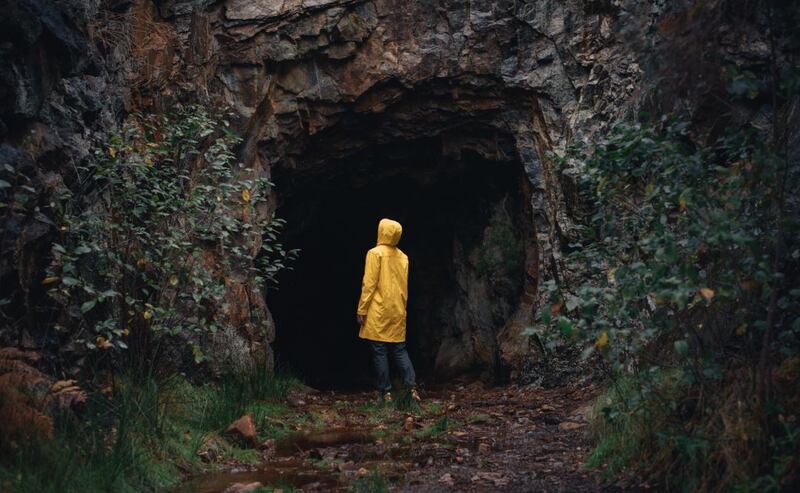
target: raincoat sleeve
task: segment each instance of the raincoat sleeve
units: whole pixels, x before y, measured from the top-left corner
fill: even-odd
[[[369,251],[366,256],[364,276],[362,282],[362,289],[357,311],[357,315],[366,315],[370,304],[377,288],[380,268],[380,258],[376,253]]]

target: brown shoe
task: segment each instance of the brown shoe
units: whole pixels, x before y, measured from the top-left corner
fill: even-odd
[[[418,393],[416,388],[412,388],[411,391],[411,398],[415,401],[419,403],[421,402],[421,399]]]

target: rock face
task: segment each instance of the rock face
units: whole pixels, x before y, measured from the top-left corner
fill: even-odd
[[[0,201],[4,205],[0,215],[0,299],[9,300],[6,316],[15,321],[13,327],[0,332],[0,343],[40,348],[53,341],[53,331],[41,330],[53,321],[41,282],[43,270],[49,262],[50,248],[57,232],[50,198],[73,185],[73,170],[86,162],[95,133],[116,123],[123,109],[125,85],[113,84],[117,77],[109,69],[114,57],[103,58],[86,33],[98,14],[98,2],[79,0],[52,2],[41,0],[2,0],[0,4],[3,14],[0,20],[0,181]]]
[[[452,312],[428,340],[436,372],[444,377],[503,364],[517,372],[532,354],[523,331],[536,312],[538,284],[557,275],[561,233],[570,229],[563,210],[560,186],[546,153],[563,148],[574,133],[604,123],[624,108],[640,72],[633,56],[612,33],[620,9],[604,2],[538,0],[530,2],[480,1],[413,2],[394,0],[362,1],[174,0],[153,4],[146,0],[98,3],[78,0],[57,7],[34,0],[15,5],[14,17],[32,19],[14,27],[12,45],[3,55],[13,69],[4,72],[6,92],[1,98],[4,139],[15,147],[4,151],[10,160],[39,174],[50,168],[61,173],[41,181],[58,181],[64,174],[60,161],[79,159],[93,130],[125,105],[159,111],[177,100],[203,96],[232,106],[238,115],[237,125],[247,136],[241,158],[272,173],[287,169],[301,177],[306,173],[335,173],[334,164],[368,148],[436,137],[446,155],[475,152],[488,161],[515,161],[526,178],[518,187],[524,204],[513,230],[519,248],[517,273],[478,273],[480,261],[497,254],[487,242],[496,229],[510,226],[490,219],[484,226],[484,240],[471,244],[453,243],[455,291],[442,304]],[[244,282],[231,287],[228,300],[258,323],[236,324],[218,334],[215,352],[243,367],[254,357],[271,365],[275,329],[265,304]],[[42,266],[52,225],[34,215],[24,220],[9,218],[15,241],[42,238],[42,248],[31,265]],[[115,29],[129,40],[130,47],[111,47],[102,37]],[[11,279],[33,267],[4,265],[3,274],[17,286],[31,281]],[[37,53],[46,56],[40,65],[30,62]],[[112,90],[112,80],[125,80]],[[126,69],[113,71],[125,60]]]
[[[69,164],[83,159],[93,132],[114,121],[124,109],[166,110],[176,100],[208,99],[235,109],[235,124],[246,137],[240,156],[248,164],[298,181],[345,172],[340,165],[352,156],[388,145],[413,146],[422,139],[436,139],[443,155],[455,158],[471,153],[488,162],[515,162],[522,177],[511,192],[522,199],[517,217],[511,223],[497,210],[488,216],[477,241],[452,243],[454,288],[443,303],[451,319],[429,339],[436,371],[444,377],[501,366],[520,378],[537,358],[536,346],[524,333],[542,303],[540,285],[561,276],[561,249],[572,230],[564,187],[550,159],[576,138],[592,135],[613,119],[640,106],[650,89],[642,75],[656,42],[644,42],[648,28],[679,29],[659,22],[672,19],[660,3],[594,0],[451,0],[429,1],[387,0],[140,0],[51,2],[28,0],[1,3],[6,14],[0,22],[0,132],[2,161],[35,185],[28,204],[4,213],[1,270],[4,297],[12,291],[30,308],[42,294],[31,279],[42,268],[54,227],[43,213],[48,194],[69,175]],[[255,360],[271,364],[275,327],[263,298],[245,282],[231,286],[228,299],[249,322],[221,332],[216,351],[244,366]],[[510,228],[517,271],[500,268],[487,273],[483,260],[508,256],[491,240]],[[276,202],[290,200],[279,188]],[[114,33],[126,43],[110,43]]]
[[[167,20],[177,25],[183,43],[178,51],[185,66],[177,73],[206,74],[185,84],[219,97],[238,111],[248,138],[244,158],[274,171],[325,172],[325,166],[373,146],[437,136],[451,153],[474,150],[490,161],[498,159],[496,142],[511,142],[507,150],[527,175],[523,256],[524,282],[515,300],[502,300],[501,317],[477,313],[490,303],[466,267],[457,276],[463,296],[455,302],[457,319],[473,319],[469,329],[443,331],[435,364],[443,375],[452,375],[476,364],[486,366],[496,358],[516,371],[531,354],[523,329],[531,323],[538,303],[538,284],[557,275],[561,233],[571,228],[562,207],[561,188],[547,156],[550,151],[563,149],[574,133],[604,123],[625,108],[640,74],[635,58],[612,33],[620,9],[604,3],[540,1],[531,2],[273,1],[228,1],[203,9],[200,2],[174,2],[161,9]],[[471,252],[463,252],[465,267]]]

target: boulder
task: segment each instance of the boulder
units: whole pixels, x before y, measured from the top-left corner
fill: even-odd
[[[241,417],[229,425],[225,431],[225,435],[234,441],[241,445],[255,448],[258,444],[257,438],[257,433],[252,414],[246,414]]]

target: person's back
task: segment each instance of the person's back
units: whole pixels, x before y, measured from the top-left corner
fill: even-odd
[[[366,317],[365,323],[361,327],[359,337],[369,340],[384,342],[405,342],[408,269],[408,257],[396,246],[402,233],[401,224],[384,218],[379,224],[377,245],[368,251],[365,266],[361,297],[358,308],[358,314]]]
[[[357,310],[357,316],[360,326],[359,337],[370,341],[376,373],[378,390],[387,398],[391,399],[387,352],[391,352],[394,360],[404,375],[404,383],[412,388],[412,395],[417,399],[414,370],[405,348],[406,330],[406,312],[408,296],[408,258],[397,246],[402,233],[402,227],[398,222],[383,218],[379,223],[377,245],[367,252],[361,293]]]

